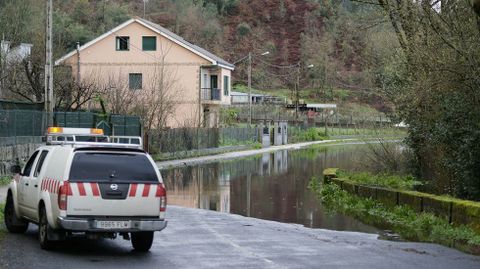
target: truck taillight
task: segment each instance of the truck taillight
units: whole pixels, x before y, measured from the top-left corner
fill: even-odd
[[[158,184],[157,186],[156,197],[159,197],[160,199],[160,212],[165,212],[166,210],[167,203],[166,190],[163,184]]]
[[[68,196],[71,195],[71,191],[69,182],[64,182],[62,186],[59,187],[58,198],[58,206],[60,210],[67,210],[67,204]]]

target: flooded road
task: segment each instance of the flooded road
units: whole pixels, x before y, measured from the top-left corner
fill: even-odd
[[[246,158],[202,164],[195,164],[178,168],[166,169],[161,171],[167,188],[169,204],[193,208],[199,208],[237,214],[245,216],[288,223],[294,223],[301,224],[307,227],[373,233],[380,232],[375,228],[364,224],[352,218],[341,214],[328,212],[322,207],[320,202],[308,188],[308,184],[311,178],[315,176],[321,178],[324,169],[330,167],[339,167],[347,169],[354,169],[360,166],[366,167],[368,147],[364,145],[350,145],[348,146],[327,146],[296,150],[284,150]]]

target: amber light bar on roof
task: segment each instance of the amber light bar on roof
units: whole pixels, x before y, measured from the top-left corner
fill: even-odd
[[[82,135],[104,135],[104,133],[103,129],[89,128],[74,128],[54,127],[49,127],[47,131],[47,134],[61,134]]]

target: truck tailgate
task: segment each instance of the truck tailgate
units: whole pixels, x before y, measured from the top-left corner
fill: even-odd
[[[127,217],[152,217],[160,215],[160,198],[159,194],[161,186],[160,184],[141,183],[117,183],[75,182],[71,182],[67,203],[67,216],[92,216],[113,217],[118,216]]]

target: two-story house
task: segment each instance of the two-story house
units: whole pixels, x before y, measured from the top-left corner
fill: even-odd
[[[141,94],[154,84],[159,84],[168,91],[168,102],[173,103],[173,110],[169,115],[165,127],[193,127],[198,126],[213,127],[218,126],[220,107],[230,104],[231,79],[231,73],[234,69],[234,65],[211,53],[187,41],[158,24],[139,18],[133,18],[76,49],[57,60],[55,64],[68,66],[76,81],[90,80],[95,82],[104,84],[121,82],[130,91]]]

